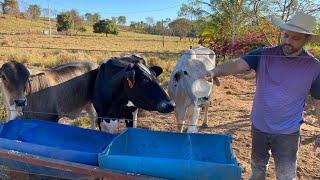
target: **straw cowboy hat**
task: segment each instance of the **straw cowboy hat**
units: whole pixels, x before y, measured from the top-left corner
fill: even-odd
[[[312,33],[312,31],[316,26],[316,21],[315,17],[312,16],[301,12],[297,13],[292,17],[292,19],[285,23],[279,18],[275,17],[272,17],[272,22],[281,29],[290,31],[304,34],[311,35],[311,41],[314,42],[320,42],[320,36],[314,33]]]

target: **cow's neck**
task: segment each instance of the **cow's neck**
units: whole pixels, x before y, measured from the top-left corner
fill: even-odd
[[[126,93],[122,93],[122,94],[118,96],[114,96],[112,97],[117,97],[117,98],[112,100],[112,105],[111,103],[110,108],[109,112],[115,112],[115,114],[120,114],[121,109],[128,103],[128,99],[125,94]]]

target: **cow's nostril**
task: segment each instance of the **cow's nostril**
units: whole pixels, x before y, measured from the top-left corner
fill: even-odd
[[[16,106],[26,106],[27,101],[25,100],[27,99],[17,99],[19,100],[14,100]]]
[[[175,107],[175,106],[176,105],[171,103],[167,105],[170,110],[173,111]]]
[[[174,109],[175,107],[176,106],[174,101],[170,101],[169,105],[171,105]]]
[[[173,111],[175,106],[170,102],[163,102],[159,103],[157,108],[160,113],[169,113]]]
[[[175,107],[174,104],[168,103],[167,106],[166,110],[168,113],[173,111]]]

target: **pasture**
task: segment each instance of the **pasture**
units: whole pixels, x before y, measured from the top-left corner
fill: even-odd
[[[0,65],[9,60],[14,60],[25,63],[32,69],[36,70],[54,66],[66,62],[77,60],[90,60],[99,63],[113,56],[117,56],[126,54],[130,52],[164,52],[162,53],[141,53],[147,60],[149,64],[161,66],[165,71],[159,78],[159,82],[165,86],[168,80],[170,73],[179,57],[178,53],[192,46],[196,46],[197,40],[189,41],[187,38],[180,41],[178,37],[165,37],[165,46],[163,47],[162,37],[160,36],[142,34],[133,32],[123,31],[117,36],[110,35],[106,38],[104,34],[93,34],[89,26],[87,32],[83,33],[72,32],[73,35],[69,36],[55,34],[50,37],[41,33],[49,25],[44,21],[32,21],[3,15],[0,19]],[[254,96],[255,84],[254,74],[245,75],[225,77],[220,79],[221,86],[214,87],[211,106],[209,108],[209,128],[200,129],[200,133],[227,133],[232,135],[233,139],[233,149],[238,161],[243,168],[243,178],[247,179],[250,172],[251,133],[250,114],[253,96]],[[313,153],[312,146],[316,135],[320,134],[320,128],[313,125],[316,118],[312,115],[313,109],[308,100],[306,107],[305,116],[306,123],[302,126],[302,131],[301,148],[299,152],[298,167],[298,177],[301,179],[320,179],[320,173],[319,169],[320,161],[320,153],[318,149],[318,154]],[[176,131],[174,114],[165,115],[157,113],[144,111],[139,115],[138,127],[155,130]],[[60,122],[76,125],[87,128],[89,124],[86,117],[73,121],[64,119]],[[275,180],[274,169],[274,163],[271,163],[270,169],[268,177]],[[3,104],[1,105],[0,117],[2,120],[6,118],[6,113]],[[203,122],[200,120],[199,125]]]

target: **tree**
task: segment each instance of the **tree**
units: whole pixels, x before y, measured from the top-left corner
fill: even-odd
[[[248,4],[248,8],[254,12],[255,18],[260,18],[264,16],[265,15],[269,15],[274,14],[279,17],[283,20],[285,21],[289,20],[292,15],[299,11],[303,11],[304,13],[313,15],[319,17],[320,13],[320,2],[318,1],[314,1],[294,0],[254,0]]]
[[[224,28],[224,33],[226,37],[232,37],[243,34],[243,29],[247,29],[248,26],[259,26],[264,23],[267,19],[265,18],[273,14],[279,17],[283,20],[286,21],[294,14],[299,11],[304,11],[305,13],[314,15],[319,17],[320,13],[320,1],[290,0],[241,0],[237,1],[233,0],[209,1],[195,0],[189,0],[187,4],[182,5],[179,12],[179,16],[188,17],[192,17],[201,18],[205,17],[208,20],[213,21],[215,25],[214,29],[215,29],[214,33],[218,32],[220,28]],[[261,32],[263,29],[260,29]]]
[[[77,10],[73,9],[69,11],[66,12],[69,13],[73,20],[76,16],[79,16],[79,14]]]
[[[123,25],[127,24],[126,23],[126,17],[124,16],[119,16],[117,20],[118,24]]]
[[[154,23],[154,18],[152,17],[147,17],[146,19],[146,23],[149,25],[153,25]]]
[[[248,4],[248,7],[252,13],[257,25],[259,25],[263,24],[266,19],[266,15],[270,15],[272,14],[280,18],[284,21],[288,21],[296,12],[303,11],[304,13],[313,15],[319,18],[320,12],[320,3],[318,0],[316,1],[291,0],[269,0],[271,1],[263,0],[255,0]],[[278,37],[278,42],[280,42],[280,37]],[[264,29],[260,28],[261,31],[265,31]]]
[[[95,23],[99,21],[101,17],[99,13],[93,13],[95,14],[90,13],[86,13],[85,16],[86,21],[90,23]]]
[[[92,15],[91,13],[85,13],[85,15],[84,16],[86,21],[90,21],[89,20]]]
[[[105,20],[101,20],[94,24],[93,27],[94,33],[105,33],[107,37],[108,35],[109,34],[113,34],[117,35],[119,32],[118,28],[115,22],[115,21],[107,19]]]
[[[68,31],[72,26],[72,18],[71,14],[67,12],[64,12],[57,15],[57,31]]]
[[[65,12],[68,13],[70,15],[71,19],[71,26],[73,30],[77,30],[77,31],[82,27],[84,23],[84,19],[80,16],[77,10],[73,9],[72,10]]]
[[[74,30],[83,32],[87,30],[85,29],[84,24],[84,19],[78,15],[79,16],[75,16],[73,19]]]
[[[170,23],[169,22],[169,27],[173,33],[173,35],[181,37],[180,38],[180,41],[183,37],[187,37],[188,33],[190,33],[192,29],[192,25],[190,20],[184,18],[180,18],[175,20]]]
[[[4,2],[2,4],[3,12],[4,14],[17,15],[19,14],[19,5],[17,1],[18,0],[4,0]]]
[[[92,22],[98,22],[101,18],[100,14],[98,13],[94,13],[91,18],[92,20]]]
[[[115,16],[111,17],[111,20],[115,22],[116,24],[117,20],[117,17],[113,17]]]
[[[132,21],[131,23],[130,21],[130,27],[131,29],[136,31],[145,32],[145,30],[148,25],[142,21],[138,22],[136,22]]]
[[[50,13],[49,12],[49,8],[42,8],[41,16],[47,18],[48,18],[50,14],[50,18],[51,17],[55,17],[60,13],[55,9],[50,8]]]
[[[0,13],[4,13],[4,2],[0,1]]]
[[[35,5],[30,5],[28,8],[27,12],[27,16],[31,17],[31,18],[36,20],[39,19],[39,18],[41,14],[41,9],[39,5],[33,4]]]

